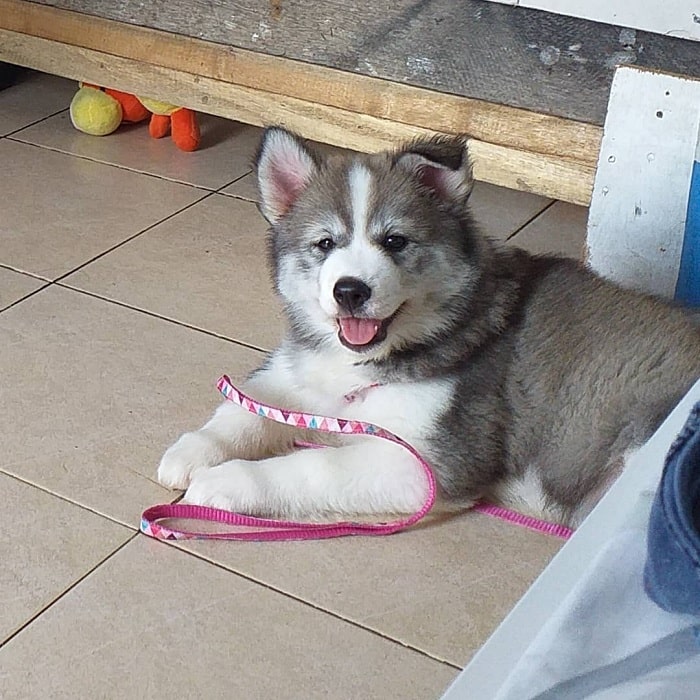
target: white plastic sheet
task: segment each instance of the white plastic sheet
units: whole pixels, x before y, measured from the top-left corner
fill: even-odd
[[[639,527],[622,532],[612,538],[591,563],[583,577],[550,618],[507,678],[497,696],[497,700],[573,700],[579,698],[598,700],[685,700],[696,700],[700,695],[700,643],[696,627],[700,621],[695,617],[664,612],[647,597],[643,589],[642,575],[646,553],[645,528]]]

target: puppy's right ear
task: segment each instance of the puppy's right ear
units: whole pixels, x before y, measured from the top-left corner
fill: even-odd
[[[317,170],[317,164],[301,138],[286,130],[278,127],[265,129],[254,162],[260,199],[260,208],[263,215],[271,224],[276,223],[293,205],[305,188]]]
[[[474,183],[472,168],[467,149],[467,136],[443,136],[416,140],[405,147],[395,155],[395,162],[401,167],[407,168],[418,180],[425,187],[441,200],[454,203],[462,207],[466,205]]]

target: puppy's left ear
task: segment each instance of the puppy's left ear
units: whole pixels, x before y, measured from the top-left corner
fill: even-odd
[[[439,136],[430,139],[418,140],[398,152],[395,157],[395,163],[399,166],[407,169],[419,180],[421,184],[432,192],[441,200],[460,205],[465,205],[472,190],[474,182],[471,164],[467,150],[466,137],[445,137]]]
[[[253,164],[257,175],[257,181],[260,198],[260,209],[264,217],[272,224],[276,223],[283,215],[289,211],[306,188],[318,167],[316,160],[302,139],[295,134],[279,127],[265,129]]]

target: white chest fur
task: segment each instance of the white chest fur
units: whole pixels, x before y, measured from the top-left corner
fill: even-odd
[[[371,365],[367,366],[356,363],[356,358],[348,353],[334,353],[306,351],[302,354],[296,353],[293,357],[283,351],[278,357],[284,381],[293,386],[300,405],[308,412],[375,423],[399,435],[419,448],[430,435],[442,411],[449,404],[454,382],[445,379],[402,383],[377,384],[377,377]]]

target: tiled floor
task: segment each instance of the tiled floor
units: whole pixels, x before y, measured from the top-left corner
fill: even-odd
[[[14,698],[436,698],[556,552],[559,542],[473,513],[388,538],[269,544],[202,542],[177,546],[155,542],[136,533],[142,508],[176,496],[153,481],[158,456],[183,430],[198,426],[218,402],[211,383],[223,371],[240,378],[277,342],[283,326],[264,266],[264,225],[256,210],[248,163],[258,130],[211,117],[202,117],[203,148],[194,154],[179,153],[168,140],[152,141],[140,126],[98,139],[74,131],[65,111],[76,85],[54,77],[34,75],[0,94],[0,414],[3,442],[0,460],[0,687],[3,700]],[[479,184],[473,196],[475,213],[488,233],[538,251],[557,250],[576,257],[583,251],[585,209]]]

